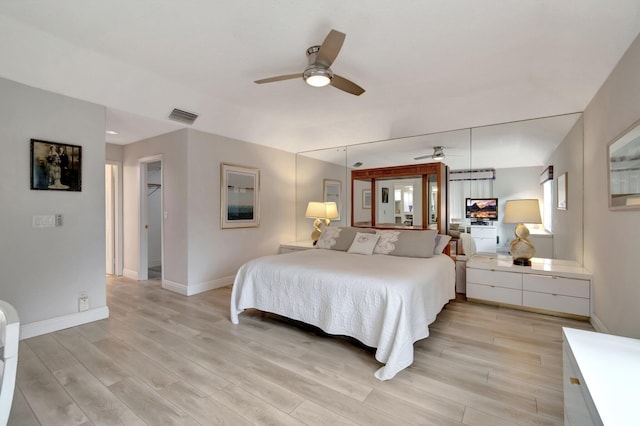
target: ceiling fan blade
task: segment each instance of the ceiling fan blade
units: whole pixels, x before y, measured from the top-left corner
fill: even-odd
[[[432,154],[428,154],[430,155],[426,155],[415,157],[414,156],[414,160],[420,160],[430,158],[432,158]]]
[[[286,80],[298,78],[302,78],[304,74],[300,73],[295,73],[297,74],[291,74],[272,77],[259,80],[256,80],[255,83],[259,84],[268,83]]]
[[[332,86],[351,94],[358,96],[365,92],[363,88],[349,80],[338,75],[334,74],[332,79],[330,83]]]
[[[344,42],[346,35],[343,33],[332,29],[323,42],[316,57],[315,64],[324,66],[328,68],[335,60]]]

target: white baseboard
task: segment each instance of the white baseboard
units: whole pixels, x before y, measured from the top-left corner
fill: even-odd
[[[592,315],[590,321],[590,322],[596,331],[603,333],[611,334],[610,332],[604,324],[596,315]]]
[[[95,321],[107,318],[109,317],[109,310],[108,306],[103,306],[85,311],[44,320],[28,324],[22,325],[20,329],[20,340],[25,339],[84,324]]]
[[[220,278],[213,280],[189,286],[189,294],[187,295],[192,295],[204,292],[210,290],[222,287],[233,284],[235,276],[234,274],[233,276],[229,276]]]
[[[187,296],[198,294],[210,290],[226,286],[232,284],[235,276],[228,276],[197,284],[187,285],[166,280],[162,280],[162,288]]]
[[[172,291],[179,294],[187,296],[189,295],[187,290],[188,290],[187,286],[184,284],[174,282],[167,280],[162,280],[162,288]]]
[[[128,269],[123,269],[123,276],[134,280],[138,280],[138,271],[136,271]]]

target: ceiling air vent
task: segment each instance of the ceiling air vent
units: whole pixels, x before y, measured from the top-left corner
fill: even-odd
[[[174,108],[169,117],[170,119],[191,125],[198,118],[198,114],[191,113],[180,109]]]

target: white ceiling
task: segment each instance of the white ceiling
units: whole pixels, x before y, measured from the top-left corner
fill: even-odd
[[[388,0],[350,1],[338,0],[184,1],[132,0],[88,1],[84,0],[28,1],[0,0],[0,77],[108,106],[107,126],[121,134],[107,137],[108,142],[124,144],[185,126],[166,119],[174,106],[200,115],[193,128],[294,152],[567,113],[582,111],[640,31],[640,2],[636,0],[433,0],[393,2]],[[302,71],[306,65],[305,49],[321,43],[331,28],[347,33],[345,44],[331,69],[367,89],[359,98],[331,87],[311,88],[298,79],[257,86],[253,80]]]

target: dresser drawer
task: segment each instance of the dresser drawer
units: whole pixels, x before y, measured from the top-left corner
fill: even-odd
[[[520,290],[522,289],[522,274],[518,273],[505,272],[499,271],[468,268],[467,271],[467,283],[483,284],[492,286],[510,288]]]
[[[466,295],[468,298],[472,298],[514,305],[522,305],[522,290],[473,283],[467,282]]]
[[[523,291],[522,298],[522,305],[524,306],[551,311],[579,315],[589,317],[590,315],[590,299],[577,297],[566,296],[557,294],[543,293],[528,291]]]
[[[578,297],[588,299],[590,296],[590,282],[586,280],[567,278],[556,276],[529,274],[523,276],[523,289],[528,291]]]
[[[471,230],[471,236],[474,238],[491,238],[495,239],[497,234],[496,228],[492,227],[488,228],[479,228],[473,227]]]

